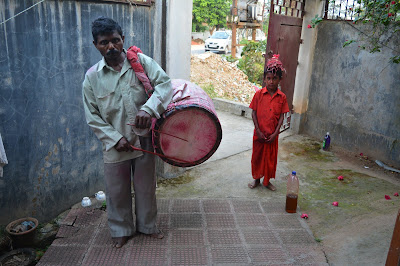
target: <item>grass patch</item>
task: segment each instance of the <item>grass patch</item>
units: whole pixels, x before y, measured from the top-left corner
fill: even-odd
[[[212,99],[218,96],[216,92],[215,93],[215,89],[214,87],[211,83],[209,84],[202,87],[202,88],[208,95],[211,99]]]

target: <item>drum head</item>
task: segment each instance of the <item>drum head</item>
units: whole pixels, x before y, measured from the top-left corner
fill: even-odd
[[[197,165],[205,161],[212,156],[217,149],[222,138],[222,133],[221,126],[217,117],[212,113],[207,110],[196,105],[179,107],[167,113],[164,118],[158,120],[154,128],[156,130],[153,137],[154,145],[156,152],[165,156],[160,158],[166,162],[173,165],[183,167],[188,167]]]

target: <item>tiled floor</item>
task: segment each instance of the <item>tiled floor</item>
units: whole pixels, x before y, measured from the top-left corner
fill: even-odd
[[[100,210],[72,209],[63,222],[56,239],[37,265],[327,265],[324,254],[319,245],[312,236],[306,224],[300,219],[298,214],[287,214],[284,210],[284,203],[276,201],[268,201],[264,202],[248,200],[232,199],[158,199],[158,226],[165,233],[165,237],[161,240],[142,235],[135,236],[121,249],[113,249],[111,240],[106,223],[106,213]]]

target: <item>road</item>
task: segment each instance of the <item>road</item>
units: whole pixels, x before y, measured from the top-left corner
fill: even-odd
[[[205,51],[204,44],[199,44],[201,45],[191,45],[191,53],[192,55],[196,55],[205,53]],[[237,54],[239,58],[240,56],[240,55],[242,47],[238,47],[238,51]]]

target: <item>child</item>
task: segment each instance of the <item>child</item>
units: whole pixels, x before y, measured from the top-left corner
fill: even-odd
[[[278,89],[279,82],[281,81],[283,72],[285,71],[282,64],[279,60],[279,55],[274,55],[268,62],[264,74],[264,81],[265,87],[256,92],[249,107],[252,109],[252,117],[255,127],[253,139],[253,150],[251,163],[252,169],[252,174],[254,181],[247,185],[252,189],[260,185],[260,179],[264,176],[263,185],[274,192],[277,188],[268,181],[275,176],[277,163],[278,141],[279,130],[283,122],[284,113],[289,112],[286,96],[283,92]]]

